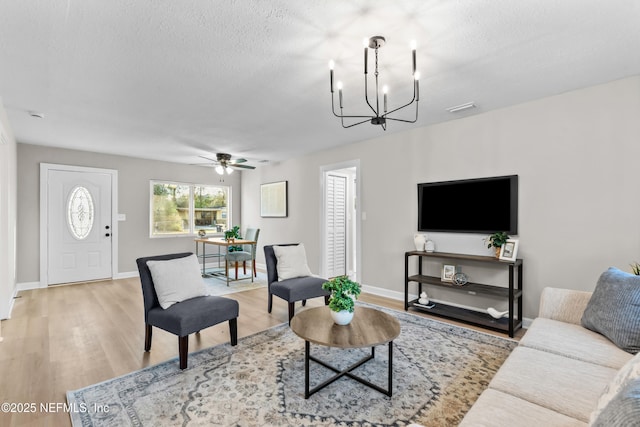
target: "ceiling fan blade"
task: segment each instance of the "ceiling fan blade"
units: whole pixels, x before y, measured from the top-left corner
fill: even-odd
[[[198,156],[200,157],[214,163],[215,164],[219,164],[219,162],[217,160],[201,155]]]
[[[240,159],[232,159],[230,162],[230,164],[236,164],[243,163],[247,162],[247,160],[243,158],[238,158]]]
[[[255,167],[254,166],[238,164],[230,164],[230,166],[235,168],[250,169],[255,169]]]

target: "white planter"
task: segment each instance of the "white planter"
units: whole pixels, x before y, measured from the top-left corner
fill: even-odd
[[[330,310],[331,315],[334,322],[339,325],[345,325],[349,324],[352,320],[354,315],[354,312],[350,312],[346,310],[342,310],[338,312],[336,312],[332,310]]]

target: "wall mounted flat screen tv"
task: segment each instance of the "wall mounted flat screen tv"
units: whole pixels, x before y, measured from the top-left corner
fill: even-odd
[[[518,175],[505,176],[418,184],[418,231],[476,233],[488,234],[499,231],[504,231],[510,234],[518,234]]]

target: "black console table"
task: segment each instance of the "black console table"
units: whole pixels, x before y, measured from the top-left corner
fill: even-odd
[[[410,251],[405,253],[405,280],[404,299],[405,311],[410,308],[422,311],[437,316],[457,320],[489,329],[508,333],[509,337],[513,337],[515,332],[522,327],[523,283],[523,259],[512,261],[502,261],[494,257],[436,252]],[[508,317],[500,319],[495,319],[485,312],[466,309],[442,303],[436,303],[431,309],[419,304],[417,299],[409,301],[409,286],[412,282],[417,283],[418,295],[422,292],[423,285],[442,287],[471,295],[484,295],[508,299]],[[475,283],[469,282],[461,286],[448,282],[444,282],[438,277],[423,275],[422,259],[438,259],[456,261],[461,261],[465,263],[481,263],[488,264],[497,268],[508,268],[508,287]],[[418,275],[409,275],[409,261],[410,257],[417,257]],[[515,276],[517,271],[517,282]]]

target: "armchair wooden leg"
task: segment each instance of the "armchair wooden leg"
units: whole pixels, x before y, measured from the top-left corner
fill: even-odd
[[[179,339],[179,359],[180,369],[183,370],[187,368],[188,345],[188,335],[186,336],[180,336]]]
[[[289,323],[290,325],[291,320],[294,315],[295,309],[295,302],[289,302],[288,307]]]
[[[272,311],[273,294],[269,293],[268,296],[268,313],[271,313]]]
[[[146,352],[150,351],[152,340],[152,327],[150,324],[146,324],[145,327],[145,347],[144,347]]]
[[[303,300],[302,301],[302,306],[306,306],[306,304],[307,300],[305,299]]]
[[[234,318],[229,320],[230,335],[231,346],[236,346],[237,344],[237,318]]]
[[[252,270],[255,278],[256,277],[257,277],[256,265],[255,258],[252,262]]]
[[[325,305],[329,305],[329,301],[330,297],[331,296],[327,295],[325,296],[324,297]]]
[[[235,278],[237,281],[238,277],[238,261],[236,261],[235,264]]]
[[[246,275],[246,261],[243,261],[243,274]]]

